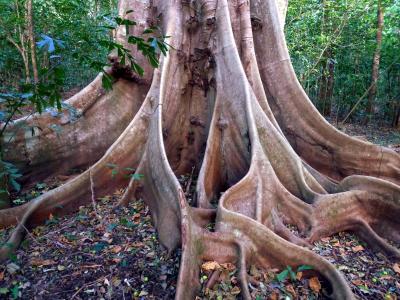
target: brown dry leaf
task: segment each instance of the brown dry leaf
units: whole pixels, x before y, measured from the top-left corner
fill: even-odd
[[[125,190],[123,189],[119,189],[115,191],[114,194],[114,195],[118,197],[118,196],[122,196],[124,194]]]
[[[297,295],[292,285],[290,284],[288,285],[285,286],[285,287],[288,292],[293,295],[294,298],[298,297],[297,296]]]
[[[111,249],[111,251],[112,253],[117,254],[120,252],[121,252],[122,248],[121,246],[117,245],[115,246]]]
[[[392,294],[386,294],[384,299],[387,300],[397,300],[397,296]]]
[[[93,265],[82,265],[81,268],[90,268],[88,269],[94,268],[98,268],[103,266],[101,265],[95,264]]]
[[[131,246],[136,247],[143,247],[145,244],[141,242],[135,242],[131,244],[133,245]]]
[[[397,273],[400,274],[400,265],[397,263],[396,262],[393,266],[393,270]]]
[[[360,245],[354,247],[352,247],[352,251],[355,252],[359,252],[364,250],[364,247]]]
[[[213,261],[208,261],[210,262],[206,262],[202,264],[201,269],[204,271],[212,271],[216,269],[219,269],[221,267],[217,262]]]
[[[332,245],[332,246],[337,247],[341,247],[342,246],[340,242],[339,241],[333,244]]]
[[[261,274],[259,270],[254,266],[256,265],[251,265],[250,270],[250,274],[258,279],[261,278]]]
[[[309,281],[309,285],[312,290],[317,293],[321,290],[321,285],[318,278],[316,277],[312,277]]]
[[[235,286],[236,287],[232,288],[230,292],[232,295],[236,295],[240,294],[241,291],[239,287]]]
[[[110,261],[116,264],[120,263],[122,260],[121,258],[114,258]]]
[[[278,300],[278,294],[275,292],[274,292],[270,295],[269,300]]]
[[[49,260],[51,259],[44,260],[37,258],[33,258],[30,263],[33,266],[48,266],[56,264],[57,263],[53,260]]]
[[[1,282],[4,278],[4,271],[2,272],[0,272],[0,280]]]
[[[224,263],[219,265],[221,266],[221,267],[229,271],[230,272],[234,271],[236,268],[236,266],[234,264],[230,263]]]
[[[58,240],[59,240],[59,242],[67,244],[75,244],[69,240],[65,237],[64,236],[60,236]]]
[[[352,283],[357,286],[363,285],[364,284],[363,281],[359,280],[361,279],[355,279],[357,280],[352,280]]]

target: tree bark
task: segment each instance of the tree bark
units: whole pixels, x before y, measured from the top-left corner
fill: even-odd
[[[30,44],[30,50],[32,65],[34,82],[36,85],[39,81],[39,78],[37,62],[36,55],[36,46],[34,28],[33,13],[32,0],[27,0],[26,6],[27,8],[27,12],[26,16],[27,22],[27,29],[28,37]]]
[[[330,116],[331,112],[332,102],[334,83],[334,71],[335,65],[333,61],[332,53],[332,49],[329,48],[325,50],[323,57],[322,64],[321,79],[320,77],[319,91],[318,102],[317,106],[322,115],[326,116]]]
[[[374,112],[374,104],[377,92],[379,76],[379,69],[381,52],[382,42],[382,35],[384,23],[384,13],[382,5],[381,0],[378,1],[377,15],[376,38],[376,42],[375,49],[373,57],[372,65],[371,78],[371,88],[368,95],[368,102],[367,106],[366,111],[365,123],[368,123],[372,116]]]
[[[262,268],[309,265],[329,282],[332,292],[331,297],[337,299],[355,299],[341,272],[330,263],[307,248],[314,241],[343,230],[354,231],[372,247],[400,259],[400,251],[385,239],[400,243],[400,156],[394,151],[349,137],[332,127],[318,112],[302,89],[291,65],[283,30],[285,8],[274,1],[255,0],[249,1],[206,0],[198,2],[174,0],[166,1],[120,0],[119,14],[134,8],[131,18],[139,22],[138,33],[159,19],[159,25],[168,39],[171,48],[151,77],[151,85],[140,108],[132,114],[130,122],[101,158],[84,172],[69,182],[24,205],[0,211],[0,225],[4,227],[18,223],[8,241],[8,247],[1,248],[0,257],[4,258],[19,245],[27,229],[44,222],[49,216],[66,214],[91,201],[92,192],[99,196],[124,187],[125,192],[119,204],[123,205],[141,196],[149,207],[160,242],[169,252],[181,246],[182,252],[176,299],[194,299],[200,287],[200,267],[203,261],[231,262],[238,266],[242,298],[251,299],[247,279],[248,266],[253,265]],[[79,142],[69,153],[68,166],[88,147],[93,154],[96,147],[110,132],[102,119],[114,111],[105,109],[105,113],[91,124],[94,111],[86,110],[86,115],[77,121],[75,129],[88,139],[85,146]],[[114,105],[113,101],[120,99],[122,107],[108,123],[116,124],[130,96],[137,83],[119,80],[111,93],[100,97],[92,96],[98,82],[80,93],[71,105],[82,107],[88,94],[93,107],[100,101]],[[194,201],[188,201],[177,177],[191,172],[199,169]],[[110,164],[117,165],[120,170],[133,169],[142,179],[138,181],[123,175],[111,178]],[[127,31],[122,27],[117,30],[117,38],[136,51],[127,41]],[[48,116],[36,116],[39,123],[48,125]],[[147,75],[152,70],[146,61],[142,61]],[[299,228],[299,236],[289,230],[289,225]],[[42,143],[30,147],[30,153],[35,153]],[[67,134],[64,140],[72,144],[73,136]],[[45,135],[49,148],[55,140]],[[118,84],[123,84],[122,92],[114,92]],[[16,147],[20,147],[26,142],[22,137]],[[213,231],[206,226],[211,223],[216,224]],[[81,161],[89,162],[87,153]],[[38,165],[38,170],[47,168]]]

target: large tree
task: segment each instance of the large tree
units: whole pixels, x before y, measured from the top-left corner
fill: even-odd
[[[9,131],[13,135],[5,157],[19,164],[27,176],[26,180],[44,178],[73,168],[90,166],[85,172],[67,183],[24,205],[0,211],[0,223],[3,227],[17,224],[8,243],[0,250],[3,258],[20,243],[26,230],[54,215],[68,213],[106,193],[121,187],[127,187],[120,206],[141,196],[150,208],[160,241],[170,252],[181,245],[183,249],[176,298],[192,299],[199,287],[199,270],[202,261],[232,262],[238,265],[243,297],[250,298],[246,277],[248,265],[255,264],[261,268],[310,265],[330,283],[333,298],[352,299],[353,295],[344,278],[334,266],[308,249],[309,245],[320,238],[344,230],[354,231],[372,247],[399,259],[400,251],[387,240],[400,243],[400,158],[397,152],[344,135],[326,122],[309,100],[296,78],[286,46],[283,27],[287,2],[278,0],[200,0],[196,1],[120,0],[119,14],[134,9],[130,16],[138,23],[128,31],[140,35],[144,28],[158,24],[169,38],[171,49],[154,71],[133,45],[126,43],[129,35],[125,26],[118,29],[116,38],[129,48],[146,71],[144,78],[138,78],[125,66],[121,66],[112,54],[110,59],[115,65],[107,71],[116,79],[112,91],[106,93],[101,87],[101,76],[67,102],[76,110],[66,109],[57,118],[51,114],[35,115],[26,120],[17,121]],[[177,179],[180,175],[189,173],[194,169],[198,177],[195,197],[189,202]],[[122,172],[134,169],[137,176],[110,178],[115,167]],[[299,236],[288,229],[288,225],[296,226]],[[209,230],[209,223],[215,223],[214,229]]]

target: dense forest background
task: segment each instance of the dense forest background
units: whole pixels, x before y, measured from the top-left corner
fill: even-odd
[[[395,127],[399,127],[400,106],[400,0],[290,0],[285,31],[292,60],[299,79],[308,94],[321,113],[337,122],[349,121],[366,123],[370,121]],[[67,98],[91,81],[99,71],[107,62],[108,44],[103,41],[113,40],[113,30],[116,14],[116,0],[0,0],[0,93],[22,93],[27,85],[41,83],[44,90],[58,89],[62,98]]]

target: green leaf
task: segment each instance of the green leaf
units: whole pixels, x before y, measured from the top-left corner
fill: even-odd
[[[290,266],[287,266],[287,269],[289,272],[290,277],[292,281],[295,281],[296,279],[296,274],[295,274]]]
[[[143,174],[132,174],[131,177],[133,180],[140,180],[145,177],[144,176]]]
[[[19,192],[21,188],[21,187],[22,186],[13,179],[8,180],[10,181],[10,183],[14,189],[15,191]]]
[[[298,272],[308,270],[312,270],[313,268],[312,266],[306,265],[302,265],[300,266],[299,266],[297,270]]]
[[[139,75],[142,76],[144,75],[144,71],[142,67],[136,63],[132,62],[131,66],[134,72],[135,72]]]
[[[12,299],[18,299],[19,297],[19,284],[15,285],[11,290],[11,295]]]
[[[113,81],[111,76],[105,73],[103,73],[102,80],[102,87],[106,90],[112,90],[113,82]]]
[[[286,280],[289,274],[289,270],[286,269],[284,270],[277,275],[276,277],[279,282],[282,282]]]
[[[108,163],[105,165],[109,168],[113,168],[111,169],[116,168],[119,166],[117,165],[112,163]]]

